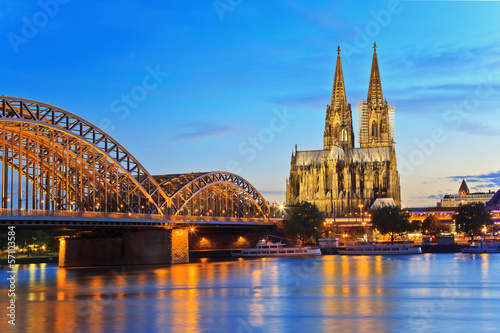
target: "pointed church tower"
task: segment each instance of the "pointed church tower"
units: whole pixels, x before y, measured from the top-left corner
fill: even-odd
[[[469,189],[465,181],[465,179],[464,178],[459,189],[458,194],[461,195],[469,195]]]
[[[378,62],[377,51],[377,46],[374,42],[374,50],[367,100],[359,105],[361,109],[360,126],[360,144],[362,148],[371,147],[390,146],[394,144],[394,119],[393,115],[394,108],[388,106],[387,101],[384,100],[383,95]]]
[[[333,87],[331,102],[327,107],[325,123],[324,140],[324,150],[330,150],[335,145],[349,149],[354,147],[354,134],[353,130],[351,105],[347,103],[340,53],[340,45],[337,50],[338,53],[335,72]]]
[[[369,85],[367,102],[369,108],[375,108],[379,107],[380,108],[384,106],[383,96],[378,63],[378,59],[376,51],[377,47],[375,42],[374,45],[374,52],[372,60],[372,65]]]

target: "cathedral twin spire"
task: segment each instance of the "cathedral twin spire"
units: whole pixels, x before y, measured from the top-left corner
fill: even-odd
[[[366,130],[361,129],[360,134],[360,142],[362,146],[384,146],[390,144],[390,134],[388,128],[389,117],[387,104],[384,102],[380,77],[377,54],[377,46],[374,42],[374,49],[367,100],[362,106],[361,122],[360,127],[366,127]],[[341,61],[340,52],[340,45],[337,50],[337,59],[332,93],[331,104],[327,108],[324,138],[324,149],[328,150],[332,149],[334,145],[346,148],[354,148],[354,134],[352,124],[352,115],[351,106],[347,102]]]
[[[346,146],[351,149],[354,145],[354,138],[352,124],[352,118],[351,105],[347,103],[342,67],[340,53],[340,45],[337,50],[337,58],[334,81],[332,93],[331,104],[327,107],[327,111],[325,123],[324,142],[324,149],[328,150],[332,149],[334,145],[339,146]]]
[[[341,60],[340,54],[341,50],[339,45],[336,53],[338,53],[335,72],[334,82],[331,101],[331,105],[335,111],[343,107],[347,107],[347,102],[343,76]]]
[[[374,44],[374,52],[372,61],[372,65],[370,79],[368,94],[367,102],[369,107],[383,106],[383,97],[379,71],[378,60],[376,51],[377,47],[375,42]]]

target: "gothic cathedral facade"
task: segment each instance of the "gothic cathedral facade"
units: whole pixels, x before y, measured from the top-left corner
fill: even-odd
[[[367,100],[358,104],[358,112],[359,148],[355,148],[351,104],[347,103],[339,47],[336,65],[331,104],[327,106],[325,125],[323,150],[297,151],[297,145],[292,153],[290,175],[287,180],[286,201],[288,205],[304,201],[316,204],[320,210],[328,216],[341,216],[351,212],[357,212],[361,204],[367,211],[376,199],[386,198],[386,203],[391,197],[396,205],[400,205],[400,183],[397,168],[394,135],[394,110],[383,97],[377,55],[377,47],[375,43]]]

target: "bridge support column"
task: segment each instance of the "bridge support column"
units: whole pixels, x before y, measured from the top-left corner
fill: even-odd
[[[123,232],[122,234],[110,235],[100,235],[60,239],[59,263],[59,267],[74,267],[97,266],[120,265],[135,265],[176,264],[189,262],[188,237],[188,233],[187,229],[172,229],[168,230],[136,231]]]

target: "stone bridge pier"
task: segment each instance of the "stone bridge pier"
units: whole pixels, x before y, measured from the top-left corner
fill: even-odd
[[[63,268],[97,266],[130,265],[149,265],[189,263],[188,229],[180,228],[178,229],[170,229],[139,231],[125,231],[119,234],[101,235],[93,235],[60,239],[59,262],[59,267]]]

